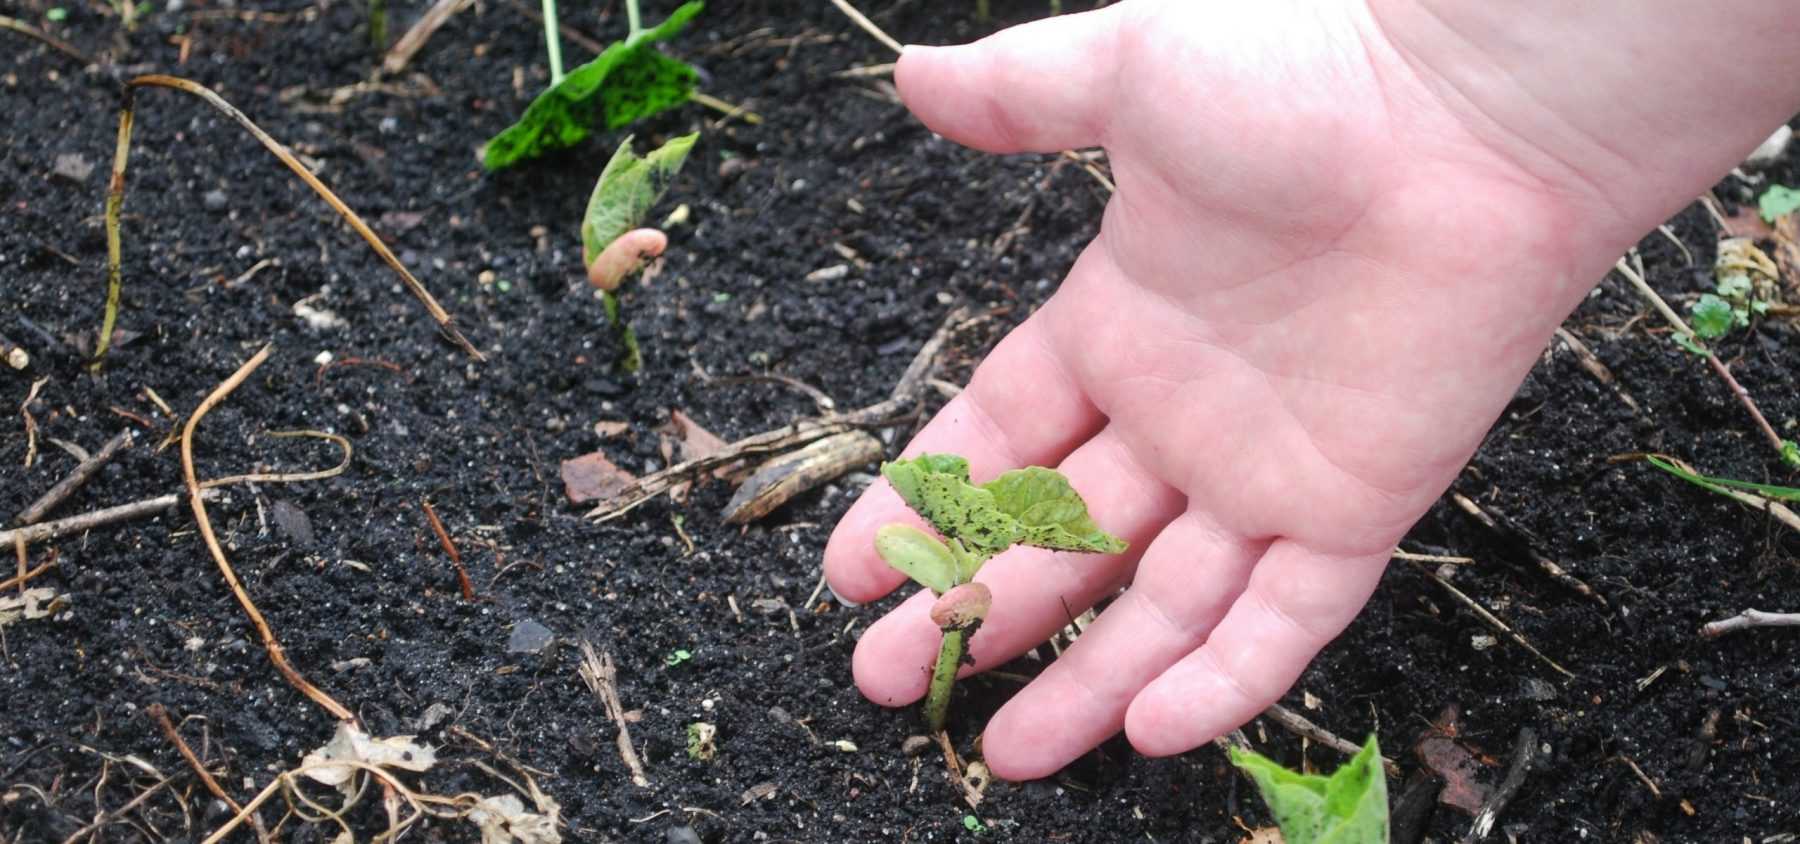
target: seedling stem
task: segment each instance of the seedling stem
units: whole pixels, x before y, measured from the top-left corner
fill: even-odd
[[[542,0],[543,19],[545,30],[546,44],[552,85],[560,84],[565,76],[560,45],[558,15],[555,0]]]
[[[642,30],[640,10],[637,0],[625,0],[625,7],[628,19],[628,41],[636,38]]]

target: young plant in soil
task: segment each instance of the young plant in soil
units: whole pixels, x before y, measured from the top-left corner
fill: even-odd
[[[966,459],[952,455],[930,454],[883,464],[882,473],[906,504],[934,527],[939,537],[905,524],[888,524],[877,531],[875,548],[886,563],[939,596],[930,615],[943,634],[925,705],[926,721],[933,731],[943,730],[957,671],[964,661],[966,643],[988,614],[993,597],[987,586],[973,581],[977,572],[990,559],[1016,545],[1076,552],[1114,554],[1124,552],[1127,542],[1100,529],[1089,515],[1085,502],[1062,474],[1044,467],[1031,467],[1007,472],[984,484],[972,484]]]
[[[483,159],[486,169],[499,170],[555,150],[571,147],[586,138],[598,126],[611,131],[689,101],[699,80],[695,69],[654,49],[654,44],[677,35],[704,7],[703,2],[689,2],[678,8],[668,19],[654,28],[642,28],[637,0],[625,0],[630,29],[625,40],[610,44],[600,55],[563,76],[560,72],[560,49],[555,37],[555,6],[545,5],[546,36],[552,61],[552,85],[536,97],[518,121],[487,142]]]
[[[642,158],[634,153],[630,135],[622,142],[600,176],[585,211],[580,228],[584,259],[590,282],[603,291],[603,303],[611,326],[618,332],[624,347],[619,366],[626,372],[636,372],[641,365],[641,353],[635,333],[623,319],[615,289],[647,259],[660,255],[667,246],[667,237],[661,230],[640,227],[649,211],[673,181],[698,137],[697,133],[676,137]]]
[[[1371,736],[1359,753],[1328,777],[1294,772],[1254,752],[1233,747],[1230,751],[1231,761],[1253,779],[1279,825],[1285,844],[1385,844],[1389,839],[1389,816],[1385,775],[1375,736]]]

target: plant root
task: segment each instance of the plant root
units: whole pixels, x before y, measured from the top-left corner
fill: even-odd
[[[205,398],[190,416],[183,427],[180,443],[183,473],[192,510],[206,546],[231,590],[255,628],[274,666],[287,682],[338,720],[360,726],[360,721],[350,710],[307,680],[292,666],[274,633],[246,591],[220,546],[205,507],[203,490],[195,472],[193,452],[193,434],[198,424],[210,410],[237,388],[246,378],[266,361],[272,349],[272,345],[265,345]]]

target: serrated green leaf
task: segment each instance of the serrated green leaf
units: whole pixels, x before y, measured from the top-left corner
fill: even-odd
[[[687,101],[697,83],[698,73],[686,64],[656,52],[651,45],[676,35],[705,5],[701,2],[689,2],[680,7],[664,23],[606,47],[595,59],[572,70],[561,82],[538,94],[519,120],[488,142],[483,159],[486,169],[497,170],[579,143],[598,126],[614,129]]]
[[[1759,212],[1764,221],[1773,224],[1777,218],[1800,210],[1800,189],[1774,183],[1758,200]]]
[[[1704,293],[1691,309],[1691,323],[1694,333],[1705,339],[1714,339],[1728,334],[1737,322],[1731,304],[1719,296],[1712,293]]]
[[[958,584],[958,568],[956,560],[949,547],[935,537],[909,525],[891,524],[878,529],[875,539],[875,546],[878,553],[887,564],[936,594],[943,594]]]
[[[956,455],[930,455],[884,464],[882,472],[909,507],[926,519],[940,534],[958,542],[977,558],[973,566],[1017,543],[1060,550],[1119,554],[1127,547],[1123,541],[1099,529],[1088,514],[1085,503],[1060,473],[1041,467],[1013,470],[981,486],[971,484],[967,462]]]
[[[1254,752],[1235,748],[1230,750],[1231,762],[1251,775],[1282,832],[1286,844],[1385,844],[1388,840],[1388,813],[1386,781],[1376,740],[1372,735],[1359,753],[1329,777],[1296,773]]]
[[[620,144],[598,179],[586,207],[580,228],[584,252],[584,263],[591,262],[615,239],[642,224],[650,209],[672,182],[698,138],[698,134],[694,133],[672,139],[644,157],[637,156],[632,148],[633,137],[627,136]]]

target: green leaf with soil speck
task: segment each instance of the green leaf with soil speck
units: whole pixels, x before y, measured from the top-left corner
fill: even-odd
[[[1359,753],[1329,777],[1296,773],[1252,751],[1231,748],[1231,762],[1252,777],[1276,821],[1287,844],[1385,844],[1388,840],[1388,814],[1386,781],[1376,740],[1372,735]]]
[[[482,159],[487,170],[497,170],[580,142],[599,126],[612,130],[688,101],[698,81],[698,73],[686,64],[657,52],[652,45],[675,35],[704,8],[703,2],[689,2],[680,7],[663,23],[608,46],[597,58],[575,69],[534,99],[520,120],[489,141]]]

